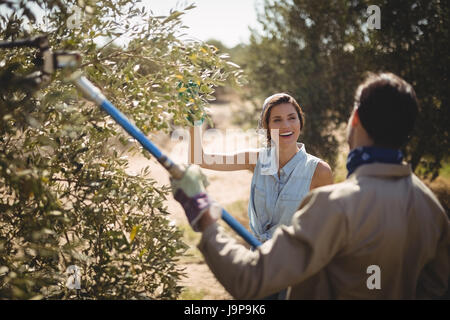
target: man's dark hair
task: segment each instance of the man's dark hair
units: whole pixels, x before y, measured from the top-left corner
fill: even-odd
[[[363,83],[356,89],[355,101],[361,123],[373,140],[376,146],[391,148],[400,148],[407,142],[412,131],[418,112],[418,103],[414,89],[411,85],[401,78],[391,73],[381,73],[377,74],[369,74]]]

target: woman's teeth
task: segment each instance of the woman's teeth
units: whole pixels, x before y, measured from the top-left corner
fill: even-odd
[[[289,136],[293,134],[292,132],[288,132],[280,134],[280,136]]]

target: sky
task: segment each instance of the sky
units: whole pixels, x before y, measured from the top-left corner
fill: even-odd
[[[262,5],[262,0],[142,0],[142,4],[152,11],[157,16],[165,16],[169,15],[170,9],[182,9],[193,3],[197,6],[193,9],[189,10],[181,17],[184,25],[189,27],[182,32],[188,34],[188,38],[204,41],[215,39],[220,41],[226,46],[231,48],[240,43],[248,43],[250,34],[249,26],[259,31],[262,30],[257,21],[256,7]],[[43,12],[31,2],[30,6],[37,16],[38,21],[42,20]],[[4,10],[8,11],[5,6],[0,6],[0,10]],[[122,40],[127,42],[127,38]]]
[[[213,38],[219,40],[227,47],[233,47],[240,43],[247,43],[250,35],[249,26],[260,30],[257,22],[256,11],[256,5],[260,4],[261,0],[193,0],[189,1],[171,0],[143,0],[143,3],[157,15],[168,15],[171,8],[177,7],[182,8],[187,6],[192,3],[195,3],[197,7],[187,12],[182,19],[184,24],[190,28],[185,31],[190,36],[199,40],[205,41]]]

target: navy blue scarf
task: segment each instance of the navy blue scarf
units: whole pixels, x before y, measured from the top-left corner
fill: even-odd
[[[351,175],[360,165],[372,163],[376,162],[396,164],[400,164],[403,159],[403,154],[400,150],[394,149],[390,149],[375,147],[360,147],[354,149],[348,154],[346,168],[347,166],[348,173],[347,177]]]

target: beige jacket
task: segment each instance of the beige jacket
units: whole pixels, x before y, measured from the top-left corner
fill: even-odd
[[[444,210],[432,192],[412,173],[409,165],[400,165],[375,163],[360,166],[345,182],[315,189],[304,200],[298,212],[294,215],[291,226],[282,226],[275,232],[274,236],[255,251],[251,251],[240,245],[215,224],[206,229],[198,246],[211,270],[227,290],[237,299],[259,299],[291,286],[290,299],[424,299],[442,296],[447,289],[450,270],[449,252],[450,248],[450,235],[449,220]],[[380,269],[373,271],[373,265]],[[376,286],[379,279],[379,290]]]

